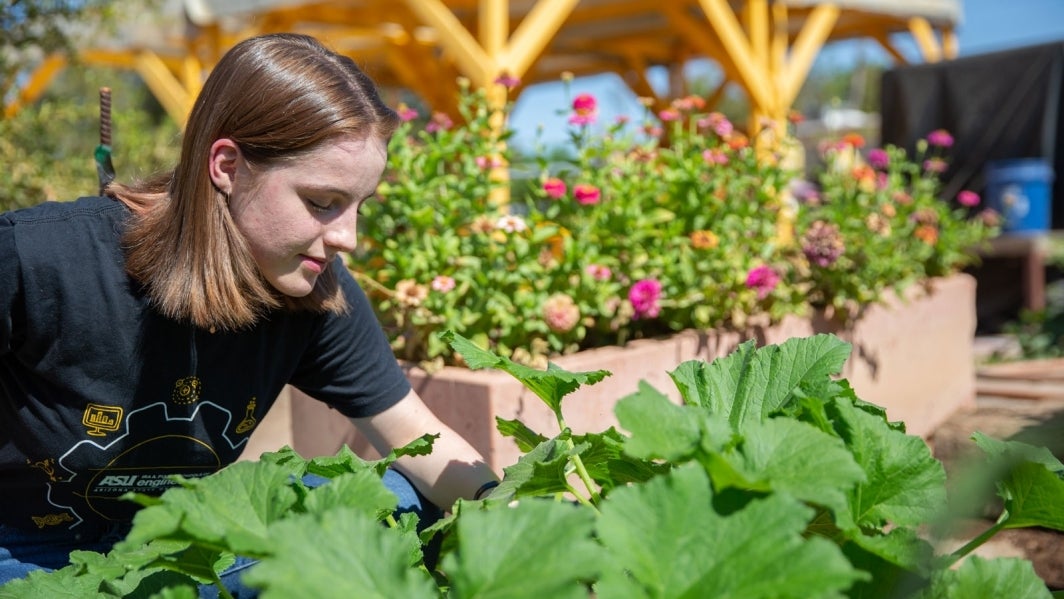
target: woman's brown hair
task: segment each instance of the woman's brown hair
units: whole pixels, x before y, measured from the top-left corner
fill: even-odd
[[[398,126],[398,115],[383,103],[374,84],[350,58],[331,52],[312,37],[295,34],[273,34],[243,40],[226,53],[209,75],[193,107],[185,129],[180,159],[172,172],[142,182],[110,185],[106,192],[124,203],[134,212],[123,238],[128,273],[145,286],[151,302],[166,316],[204,328],[232,330],[252,325],[268,310],[283,309],[343,312],[347,306],[332,265],[320,276],[312,292],[303,299],[281,295],[261,276],[246,244],[230,217],[226,197],[209,178],[208,161],[211,144],[222,137],[235,141],[250,166],[265,168],[302,155],[335,138],[352,136],[388,140]]]

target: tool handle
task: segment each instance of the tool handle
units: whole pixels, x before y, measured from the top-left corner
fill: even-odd
[[[99,90],[100,114],[100,145],[111,147],[111,88],[102,86]]]

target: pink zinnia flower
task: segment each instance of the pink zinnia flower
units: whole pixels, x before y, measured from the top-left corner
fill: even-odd
[[[734,126],[721,112],[713,112],[697,122],[698,128],[711,129],[721,138],[728,138],[734,131]]]
[[[442,112],[434,112],[430,121],[426,126],[425,130],[430,133],[434,133],[440,131],[444,131],[449,129],[453,126],[453,122],[447,114]]]
[[[402,122],[407,122],[416,119],[420,114],[414,109],[404,104],[399,104],[397,112],[399,117]]]
[[[494,168],[503,166],[503,162],[498,156],[477,156],[474,161],[478,167],[483,170],[489,170]]]
[[[585,205],[597,204],[600,200],[601,194],[600,190],[595,186],[588,184],[578,184],[574,186],[573,193],[575,198],[578,203]]]
[[[954,142],[954,139],[950,133],[944,129],[938,129],[928,134],[927,139],[928,144],[935,147],[948,148],[952,146]]]
[[[666,122],[676,121],[680,119],[680,115],[679,111],[673,108],[668,108],[659,112],[658,116],[661,121]]]
[[[768,296],[776,287],[781,279],[778,274],[772,267],[765,265],[761,265],[750,270],[747,276],[745,283],[746,287],[756,290],[758,299],[761,300]]]
[[[496,78],[495,83],[507,87],[508,89],[512,89],[520,85],[520,79],[516,77],[506,73],[505,73]]]
[[[567,187],[564,181],[559,178],[552,177],[545,180],[542,187],[547,196],[553,199],[559,199],[565,196],[567,192]]]
[[[706,163],[724,165],[728,163],[729,159],[726,153],[720,149],[708,149],[703,151],[702,156]]]
[[[650,318],[656,318],[660,313],[661,308],[659,302],[661,296],[662,286],[660,282],[655,279],[643,279],[636,282],[629,290],[628,297],[633,307],[635,319]]]
[[[452,277],[444,275],[437,275],[432,281],[430,285],[433,290],[443,293],[449,292],[455,288],[456,284],[455,280]]]
[[[980,204],[980,196],[975,192],[968,190],[962,190],[957,195],[957,200],[960,205],[967,207],[974,207]]]
[[[586,125],[593,123],[597,114],[597,101],[593,95],[587,93],[583,93],[576,96],[572,103],[573,114],[569,117],[569,124]]]
[[[607,266],[593,263],[586,266],[585,271],[586,273],[596,280],[601,281],[609,280],[612,276],[612,270]]]
[[[542,308],[544,320],[552,331],[559,333],[565,333],[571,331],[579,323],[580,317],[579,307],[575,303],[573,299],[567,295],[559,293],[551,296],[545,301]]]
[[[931,173],[941,174],[947,170],[948,166],[946,162],[939,158],[932,158],[925,161],[923,165],[924,170]]]
[[[873,168],[880,169],[886,169],[889,165],[889,156],[887,152],[879,147],[868,151],[868,159],[869,163]]]

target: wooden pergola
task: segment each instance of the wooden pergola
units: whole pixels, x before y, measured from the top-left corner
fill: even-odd
[[[899,64],[913,61],[895,44],[899,34],[915,41],[923,61],[932,62],[957,56],[955,28],[960,19],[961,0],[334,0],[171,0],[155,25],[135,25],[134,34],[107,47],[83,48],[78,57],[86,63],[132,69],[138,72],[170,115],[183,124],[206,74],[228,47],[246,37],[267,32],[294,31],[312,34],[355,59],[381,84],[411,89],[435,109],[453,112],[457,79],[460,75],[501,101],[504,92],[496,80],[505,75],[522,81],[512,98],[530,84],[556,80],[565,72],[578,76],[612,72],[620,75],[637,95],[654,99],[660,106],[683,93],[681,77],[674,77],[667,98],[657,94],[646,77],[649,66],[665,66],[675,73],[690,59],[708,59],[719,65],[725,80],[707,100],[715,104],[728,85],[738,85],[750,100],[752,114],[781,122],[787,115],[820,49],[829,41],[859,38],[876,40]],[[51,55],[27,78],[17,97],[4,108],[8,116],[40,95],[67,59]]]

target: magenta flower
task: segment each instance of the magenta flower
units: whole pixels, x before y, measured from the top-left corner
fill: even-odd
[[[656,318],[660,313],[661,308],[659,301],[661,296],[662,286],[660,282],[655,279],[641,279],[634,284],[629,290],[628,296],[629,300],[633,307],[635,319],[650,318]]]
[[[583,205],[589,205],[596,204],[600,201],[601,195],[599,188],[589,184],[578,184],[574,186],[573,193],[577,202]]]
[[[889,155],[885,150],[878,148],[869,150],[868,155],[868,162],[873,168],[880,169],[886,169],[889,165]]]
[[[559,178],[552,177],[545,180],[542,187],[547,196],[552,199],[559,199],[565,196],[567,192],[567,187],[564,181]]]
[[[928,144],[935,147],[948,148],[952,146],[954,142],[954,139],[950,133],[944,129],[938,129],[928,134],[927,139]]]
[[[958,193],[956,198],[959,204],[966,207],[973,207],[978,206],[981,200],[978,194],[969,190],[963,190]]]
[[[505,73],[496,78],[495,83],[506,87],[511,90],[515,88],[520,85],[520,79],[514,76]]]
[[[776,287],[780,280],[779,274],[772,268],[766,265],[761,265],[750,270],[747,276],[745,283],[746,287],[752,289],[756,290],[758,299],[762,300],[770,294]]]
[[[587,93],[583,93],[576,96],[572,103],[573,114],[569,117],[569,123],[577,125],[588,125],[594,122],[597,114],[597,101],[593,95]]]

